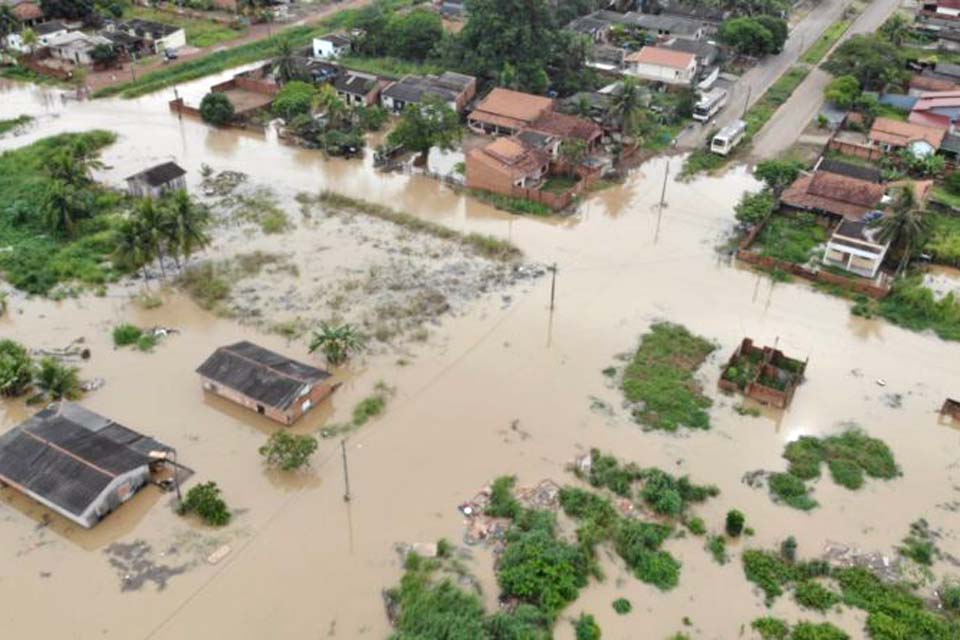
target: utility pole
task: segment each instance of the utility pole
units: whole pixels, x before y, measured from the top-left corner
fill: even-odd
[[[131,57],[131,63],[130,68],[133,82],[136,82],[135,66],[136,62],[136,54],[132,52]]]
[[[341,447],[343,467],[345,486],[344,501],[348,503],[351,499],[349,482],[349,478],[347,456],[345,444],[347,439],[343,439],[341,442]]]
[[[179,465],[178,462],[178,458],[176,450],[173,450],[174,458],[173,480],[175,486],[178,503],[178,506],[182,506],[182,498],[181,491],[179,483],[178,474]]]
[[[557,263],[554,263],[549,269],[552,273],[551,287],[550,298],[550,308],[551,312],[554,308],[555,294],[556,279],[557,273]]]
[[[666,205],[665,196],[669,173],[669,161],[667,161],[665,165],[665,171],[660,200],[658,208],[658,215],[654,243],[658,242],[663,209]]]
[[[744,105],[743,113],[743,117],[745,118],[749,107],[750,100],[752,93],[752,86],[748,85],[748,90],[746,99]]]

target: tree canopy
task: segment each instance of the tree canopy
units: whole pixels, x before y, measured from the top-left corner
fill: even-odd
[[[222,126],[228,124],[233,120],[235,113],[234,106],[225,94],[216,92],[210,92],[204,96],[201,102],[200,109],[201,116],[204,121],[213,125]]]
[[[897,46],[880,36],[871,34],[853,36],[838,47],[822,67],[835,76],[851,76],[857,80],[863,90],[882,90],[889,84],[901,84],[906,76],[904,55]]]
[[[560,29],[546,0],[467,0],[468,19],[462,31],[444,41],[443,55],[448,65],[469,74],[497,82],[514,89],[541,94],[552,88],[562,94],[571,93],[591,83],[592,74],[584,67],[588,46],[583,37]]]
[[[839,107],[847,110],[855,104],[860,95],[860,84],[856,77],[849,75],[844,75],[835,78],[830,82],[825,91],[825,98]]]
[[[722,23],[719,32],[720,39],[726,44],[732,47],[739,53],[747,55],[758,56],[774,53],[781,51],[786,40],[787,34],[787,25],[783,20],[767,16],[762,16],[757,18],[747,17],[733,18]]]
[[[288,121],[301,114],[309,114],[316,98],[317,91],[313,84],[300,81],[287,82],[276,96],[272,108],[274,113]]]
[[[389,135],[388,140],[391,144],[396,144],[425,157],[431,148],[435,146],[449,151],[461,137],[461,133],[458,114],[445,103],[438,99],[429,99],[422,104],[411,104],[406,107],[398,124]]]

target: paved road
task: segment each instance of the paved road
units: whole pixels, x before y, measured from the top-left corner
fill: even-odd
[[[757,158],[770,158],[778,156],[790,147],[818,112],[823,100],[823,93],[832,76],[816,67],[797,88],[785,104],[781,106],[771,119],[754,138],[752,155]],[[852,35],[876,31],[900,5],[901,0],[874,0],[854,22],[841,40],[841,42]]]
[[[742,116],[747,100],[752,105],[784,73],[796,62],[804,51],[819,38],[828,26],[841,19],[844,10],[852,0],[821,0],[809,13],[793,26],[783,51],[776,56],[767,57],[740,78],[730,91],[727,107],[712,121],[706,125],[696,124],[682,133],[677,140],[677,146],[686,149],[698,148],[704,145],[706,134],[716,128],[721,127]],[[875,0],[881,2],[887,0]]]

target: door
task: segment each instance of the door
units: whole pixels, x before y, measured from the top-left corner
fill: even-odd
[[[256,406],[258,414],[263,415],[265,414],[265,408],[263,405],[257,404]]]

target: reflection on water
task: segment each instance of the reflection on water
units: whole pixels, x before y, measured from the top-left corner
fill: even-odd
[[[958,501],[958,432],[939,424],[936,411],[945,396],[959,394],[960,346],[849,315],[849,302],[816,292],[804,283],[777,283],[720,259],[714,249],[733,228],[732,209],[741,192],[758,186],[742,167],[719,178],[667,183],[667,206],[657,227],[665,159],[655,159],[631,174],[625,183],[587,197],[576,216],[554,220],[511,216],[465,197],[433,180],[374,172],[369,152],[362,160],[325,159],[319,152],[287,147],[270,135],[214,129],[166,110],[172,91],[131,101],[61,102],[56,90],[0,84],[0,117],[40,111],[43,121],[24,136],[0,140],[5,149],[57,132],[100,127],[117,131],[120,141],[106,151],[104,180],[120,186],[124,177],[160,159],[177,158],[197,186],[201,164],[250,173],[252,181],[273,187],[287,203],[295,192],[331,189],[388,205],[461,229],[508,237],[535,262],[559,264],[555,311],[549,311],[549,277],[507,304],[496,298],[476,304],[463,317],[449,318],[406,367],[390,356],[371,356],[341,390],[294,428],[300,434],[346,418],[380,378],[399,390],[384,415],[352,435],[348,442],[352,502],[344,504],[339,442],[323,441],[308,473],[285,478],[263,468],[257,449],[277,427],[221,399],[205,398],[193,370],[215,347],[248,338],[278,351],[303,354],[306,348],[205,313],[174,293],[159,309],[143,310],[121,298],[85,298],[58,303],[15,296],[0,331],[36,347],[56,346],[83,335],[94,353],[82,375],[103,377],[108,384],[83,400],[91,408],[173,445],[199,481],[215,480],[239,515],[226,531],[213,531],[173,515],[162,495],[146,492],[108,518],[89,535],[38,525],[43,509],[12,496],[0,501],[0,601],[7,603],[4,630],[12,637],[196,637],[317,637],[335,626],[338,637],[383,637],[388,633],[379,592],[397,581],[401,570],[394,543],[462,539],[462,519],[454,507],[498,474],[517,473],[521,484],[570,479],[563,465],[579,451],[594,445],[646,466],[660,466],[721,487],[722,495],[696,510],[715,529],[728,508],[744,510],[757,534],[743,545],[772,547],[791,533],[799,538],[804,555],[817,555],[829,539],[887,553],[921,514],[936,528],[950,528],[956,515],[938,506]],[[736,638],[742,625],[766,612],[734,563],[719,568],[693,536],[665,545],[684,565],[679,587],[665,595],[627,576],[616,566],[570,610],[597,614],[607,638],[634,638],[639,623],[649,637],[668,637],[689,614],[705,637]],[[714,402],[711,431],[692,434],[643,433],[618,412],[613,418],[590,411],[590,396],[618,409],[622,400],[600,372],[631,348],[650,322],[662,318],[677,321],[720,344],[699,377]],[[851,420],[892,446],[904,476],[850,493],[823,479],[815,486],[820,509],[806,514],[774,505],[766,494],[740,482],[745,473],[759,469],[781,470],[783,443],[805,434],[833,433]],[[720,364],[745,335],[810,359],[806,379],[788,411],[741,417],[731,407],[740,400],[715,393]],[[115,571],[97,550],[109,541],[145,541],[161,551],[185,535],[234,536],[231,553],[215,567],[203,561],[171,579],[164,590],[121,593]],[[109,329],[121,320],[182,330],[149,354],[112,348]],[[477,552],[476,567],[491,603],[496,592],[487,552]],[[28,414],[21,402],[0,403],[0,426],[7,428]],[[637,614],[618,618],[608,604],[621,595],[633,601]],[[179,88],[189,101],[198,100],[214,78]],[[317,251],[310,269],[321,275],[337,252]],[[505,441],[500,432],[517,420],[530,438]],[[956,538],[939,540],[943,552],[960,554]],[[838,619],[853,636],[861,634],[859,620]],[[778,611],[794,619],[800,614],[787,602]]]

